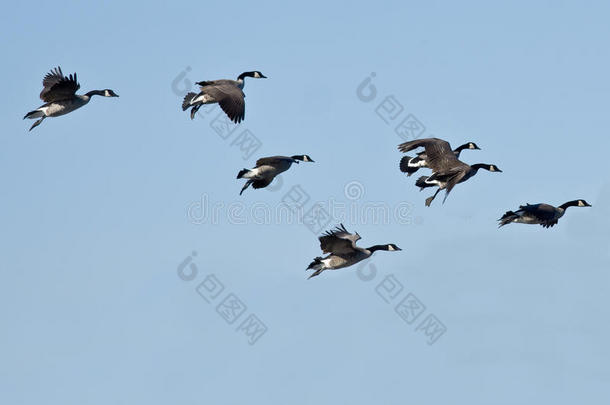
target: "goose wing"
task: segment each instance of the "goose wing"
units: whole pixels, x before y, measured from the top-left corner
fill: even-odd
[[[254,180],[251,184],[254,189],[264,188],[268,186],[273,180],[273,177],[269,178],[265,178]]]
[[[445,194],[443,201],[444,202],[447,198],[449,194],[456,185],[461,182],[467,180],[467,175],[471,170],[470,166],[458,160],[454,167],[446,171],[442,172],[435,172],[427,179],[432,180],[437,180],[444,184]]]
[[[557,209],[553,206],[548,204],[528,204],[520,206],[520,210],[527,214],[532,216],[536,218],[543,227],[551,227],[558,223],[557,213]]]
[[[349,233],[341,223],[340,226],[331,231],[327,231],[323,236],[319,237],[320,245],[321,250],[325,253],[342,254],[350,253],[360,249],[356,246],[356,242],[361,238],[357,233],[353,234]]]
[[[77,77],[76,73],[64,76],[59,66],[46,74],[43,80],[43,89],[40,94],[41,99],[46,102],[50,102],[68,99],[73,97],[78,89],[80,88],[80,84],[77,81]]]
[[[244,99],[245,95],[241,89],[228,81],[215,80],[217,81],[200,82],[202,92],[209,95],[215,99],[222,109],[233,122],[239,123],[244,119],[245,113],[245,103]]]
[[[274,166],[280,163],[287,162],[287,161],[291,162],[294,160],[290,157],[284,156],[274,156],[270,157],[267,157],[261,158],[256,161],[256,167],[259,167],[265,165],[269,165]]]
[[[438,138],[427,138],[406,142],[399,145],[398,148],[401,152],[407,152],[419,147],[424,147],[425,149],[426,160],[429,167],[436,171],[440,172],[452,167],[457,166],[461,163],[456,157],[448,142]]]

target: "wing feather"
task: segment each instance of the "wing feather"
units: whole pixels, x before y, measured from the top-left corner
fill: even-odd
[[[341,223],[340,226],[331,231],[327,231],[323,236],[319,237],[320,247],[324,253],[343,254],[351,253],[359,249],[356,245],[356,243],[361,237],[357,233],[353,234],[349,233]]]
[[[43,80],[43,89],[40,94],[40,97],[43,101],[48,102],[58,101],[72,98],[80,87],[78,82],[76,73],[71,74],[68,76],[64,76],[59,66],[46,74]]]

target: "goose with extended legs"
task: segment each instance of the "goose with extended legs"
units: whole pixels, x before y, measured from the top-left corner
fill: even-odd
[[[499,228],[510,223],[538,224],[545,228],[550,228],[557,224],[559,219],[564,215],[568,207],[591,207],[591,205],[582,199],[565,202],[557,207],[545,203],[521,205],[517,211],[507,211],[499,220]]]
[[[435,138],[428,138],[411,141],[401,144],[398,147],[401,152],[406,152],[421,147],[425,148],[427,166],[433,170],[432,176],[422,176],[417,180],[416,185],[422,190],[428,187],[438,187],[436,193],[432,196],[426,199],[425,205],[429,206],[436,196],[441,190],[445,190],[444,202],[451,191],[457,184],[462,183],[466,181],[477,173],[479,169],[483,169],[493,172],[502,172],[496,165],[480,163],[472,165],[468,165],[457,158],[449,143],[441,139]]]
[[[291,167],[293,163],[306,162],[315,162],[307,155],[295,155],[291,156],[278,156],[266,157],[258,159],[254,168],[250,169],[243,168],[237,175],[237,179],[243,178],[247,180],[240,192],[240,196],[250,185],[256,189],[267,187],[273,180],[279,174],[286,171]]]
[[[415,157],[405,156],[400,160],[399,167],[402,172],[407,174],[407,176],[410,176],[421,168],[426,168],[428,167],[426,151],[421,152],[417,153]],[[459,157],[462,151],[467,149],[472,150],[481,150],[474,142],[469,142],[464,144],[463,144],[452,151],[457,159]],[[401,144],[399,148],[406,144]]]
[[[363,248],[356,245],[356,242],[361,239],[359,233],[349,233],[341,223],[340,226],[330,231],[328,231],[318,238],[320,242],[320,247],[323,253],[330,253],[325,257],[316,257],[307,268],[307,270],[313,269],[314,271],[308,278],[317,276],[326,270],[334,270],[344,268],[355,264],[372,256],[374,252],[381,250],[386,251],[400,251],[401,249],[394,244],[375,245],[367,248]]]
[[[28,112],[23,119],[33,119],[40,118],[31,126],[30,131],[37,126],[41,124],[44,119],[48,117],[55,117],[67,114],[87,104],[91,99],[95,95],[106,97],[119,97],[112,89],[97,90],[93,90],[81,95],[75,93],[81,87],[78,82],[76,73],[64,76],[60,67],[57,67],[46,74],[43,80],[43,89],[40,94],[40,98],[47,102],[35,110]]]
[[[245,77],[260,78],[267,78],[261,72],[257,71],[242,72],[236,80],[221,79],[219,80],[197,82],[196,84],[200,86],[200,93],[191,92],[187,93],[183,99],[182,108],[184,111],[191,107],[190,118],[194,119],[196,112],[205,104],[209,104],[218,103],[221,108],[226,114],[230,120],[236,123],[240,123],[245,118],[245,95],[243,92]]]

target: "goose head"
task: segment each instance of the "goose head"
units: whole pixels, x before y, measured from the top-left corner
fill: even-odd
[[[591,205],[583,199],[579,199],[577,200],[572,200],[558,206],[558,208],[565,210],[566,209],[573,206],[576,207],[591,207]]]
[[[382,245],[375,245],[367,249],[371,252],[374,252],[378,250],[393,251],[400,251],[403,249],[400,249],[397,245],[393,244],[386,244]]]
[[[113,90],[109,89],[105,89],[103,90],[93,90],[86,93],[86,95],[90,97],[94,95],[97,95],[107,97],[120,97]]]
[[[502,172],[496,165],[492,164],[479,163],[477,164],[471,165],[471,168],[475,170],[483,169],[487,170],[491,172]]]
[[[460,152],[463,150],[467,149],[476,150],[480,150],[480,149],[477,144],[473,142],[469,142],[459,146],[459,147],[455,150]]]
[[[246,77],[259,78],[268,78],[259,71],[249,71],[247,72],[243,72],[243,73],[239,75],[238,80],[242,80]]]
[[[310,162],[314,162],[313,159],[311,159],[309,155],[292,155],[291,158],[298,161]]]

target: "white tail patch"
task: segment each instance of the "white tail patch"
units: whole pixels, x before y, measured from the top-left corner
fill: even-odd
[[[257,177],[259,172],[259,168],[255,168],[250,170],[243,175],[242,178],[251,179]]]

